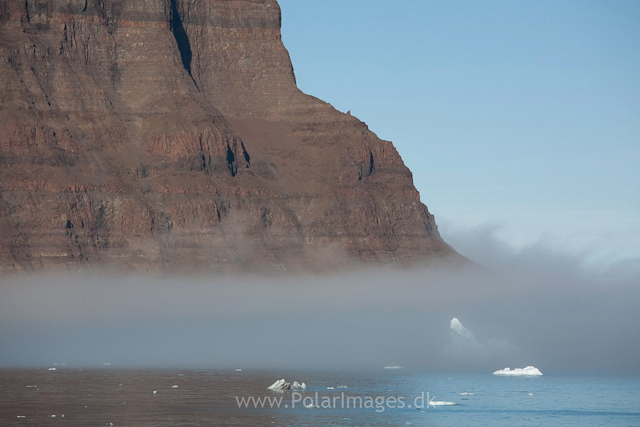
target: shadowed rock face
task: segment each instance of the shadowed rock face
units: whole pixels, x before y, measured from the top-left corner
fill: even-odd
[[[131,271],[306,269],[341,268],[360,262],[414,264],[447,260],[465,261],[439,237],[433,217],[421,202],[410,173],[391,143],[378,139],[364,123],[297,89],[291,61],[280,37],[281,12],[276,0],[0,0],[0,268],[4,270],[106,266]]]

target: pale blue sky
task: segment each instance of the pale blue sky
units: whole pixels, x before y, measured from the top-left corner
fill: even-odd
[[[499,225],[498,236],[516,248],[538,242],[562,252],[583,254],[588,261],[599,267],[623,258],[640,257],[640,0],[515,1],[337,0],[310,1],[279,0],[283,13],[283,39],[291,55],[300,88],[365,121],[382,139],[392,140],[412,172],[423,201],[435,215],[444,237],[470,228]]]

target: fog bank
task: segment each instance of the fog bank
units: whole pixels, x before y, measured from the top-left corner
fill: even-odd
[[[640,372],[637,355],[640,350],[639,306],[640,290],[634,281],[595,280],[552,272],[531,277],[506,271],[497,272],[461,271],[455,272],[378,270],[332,276],[261,278],[255,276],[192,278],[170,278],[87,276],[24,276],[1,280],[0,289],[0,367],[46,367],[65,362],[66,367],[90,367],[110,363],[112,367],[149,368],[153,367],[275,369],[379,369],[388,364],[427,370],[471,370],[484,371],[535,364],[544,372]],[[478,342],[471,346],[453,346],[450,320],[457,316]]]

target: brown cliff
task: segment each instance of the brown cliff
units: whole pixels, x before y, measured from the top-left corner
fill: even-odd
[[[0,0],[0,269],[7,270],[108,266],[131,271],[174,271],[178,269],[250,270],[339,268],[360,262],[413,264],[463,259],[440,238],[433,218],[420,200],[411,176],[391,142],[381,141],[360,121],[298,90],[289,56],[280,38],[281,12],[276,0]]]

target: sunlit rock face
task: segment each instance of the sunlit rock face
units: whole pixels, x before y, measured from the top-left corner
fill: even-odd
[[[182,271],[314,270],[347,268],[361,263],[415,265],[429,263],[461,265],[466,261],[440,238],[433,216],[421,202],[409,171],[391,143],[377,138],[363,122],[301,92],[296,86],[292,65],[280,36],[281,11],[275,0],[109,0],[23,1],[0,0],[0,269],[9,270],[52,268],[72,269],[111,266],[127,271]]]

